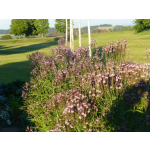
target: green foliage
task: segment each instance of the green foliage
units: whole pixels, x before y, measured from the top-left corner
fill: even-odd
[[[66,19],[56,19],[55,22],[56,22],[55,25],[56,30],[62,32],[60,33],[65,33],[66,31]],[[68,33],[70,30],[70,19],[67,19],[67,21]]]
[[[110,24],[101,24],[100,27],[112,27],[112,25]]]
[[[12,19],[11,21],[10,30],[10,34],[14,34],[15,36],[18,35],[23,35],[27,33],[28,31],[28,24],[25,19]]]
[[[22,86],[24,83],[24,81],[17,80],[11,83],[7,84],[7,89],[4,91],[5,95],[12,95],[21,96],[22,92]]]
[[[134,24],[135,22],[135,26],[134,27],[137,32],[142,32],[142,31],[150,29],[150,19],[135,19]]]
[[[9,35],[3,35],[1,38],[1,40],[3,40],[14,39]]]
[[[35,35],[36,33],[36,29],[34,23],[36,19],[12,19],[11,21],[10,30],[10,34],[19,35],[23,35],[25,34],[27,36],[31,35]]]
[[[125,31],[129,30],[133,30],[134,29],[133,26],[126,26],[116,25],[113,29],[113,31],[121,31],[119,30],[123,31],[127,30]]]
[[[42,34],[42,36],[43,38],[43,34],[46,34],[47,33],[49,28],[49,24],[48,19],[37,19],[34,23],[35,26],[37,30],[36,33],[41,34]]]
[[[26,36],[32,35],[36,35],[37,33],[36,32],[37,30],[34,24],[34,23],[36,19],[25,19],[28,25],[28,30],[26,34]]]

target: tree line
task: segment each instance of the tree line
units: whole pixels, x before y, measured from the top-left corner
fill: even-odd
[[[9,30],[7,29],[8,30],[0,29],[0,34],[9,34]]]
[[[150,28],[150,19],[135,19],[134,22],[135,25],[134,28],[137,32],[141,32],[147,30],[149,30]]]
[[[41,34],[43,38],[43,34],[49,33],[51,32],[55,32],[57,31],[61,33],[65,33],[66,31],[66,20],[64,19],[56,19],[55,22],[55,28],[51,28],[50,30],[48,19],[12,19],[11,22],[10,29],[8,30],[0,30],[0,34],[13,34],[18,36],[23,35],[27,36],[32,35],[36,35]],[[145,30],[149,30],[150,28],[150,19],[135,19],[134,22],[134,28],[137,32],[141,32]],[[90,26],[91,30],[93,33],[97,32],[97,29],[95,28],[102,27],[110,27],[113,25],[109,24],[103,24],[95,26]],[[88,29],[88,27],[82,27],[81,29],[81,33],[87,33]],[[68,19],[68,33],[70,30],[70,19]],[[120,26],[116,26],[115,30],[116,29],[117,30],[121,28]],[[77,30],[78,32],[78,28],[74,28],[75,33]]]
[[[10,34],[14,34],[15,36],[18,35],[16,36],[25,35],[25,36],[34,35],[41,34],[43,38],[43,34],[47,33],[47,32],[49,28],[49,24],[48,19],[12,19],[11,22],[10,28],[9,30]]]
[[[0,29],[0,34],[10,34],[10,33],[9,29]],[[49,28],[47,33],[54,32],[56,32],[56,29],[54,27],[50,27],[52,28]]]
[[[134,30],[137,32],[141,32],[147,30],[149,30],[150,28],[150,19],[136,19],[132,22],[135,24],[133,28],[131,27],[133,26],[122,26],[118,25],[113,28],[113,31],[124,30],[136,29]],[[65,28],[65,19],[56,19],[55,22],[56,22],[55,26],[56,30],[61,32],[65,33],[66,29]],[[99,25],[95,26],[90,26],[92,32],[93,29],[93,32],[97,32],[97,28],[100,27],[112,27],[112,25],[110,24],[101,24],[98,26]],[[81,33],[88,33],[88,27],[86,26],[87,27],[82,27],[81,29]],[[68,18],[68,32],[69,30],[70,24],[70,20]],[[73,29],[78,31],[78,28]]]
[[[50,31],[53,32],[59,31],[61,33],[65,33],[66,31],[66,24],[65,19],[56,19],[55,22],[56,22],[55,24],[55,28],[51,28],[50,30],[48,19],[12,19],[11,21],[10,30],[9,28],[9,33],[14,35],[16,36],[25,35],[25,36],[41,34],[43,38],[43,34],[50,33]],[[70,31],[70,21],[68,18],[68,31]]]

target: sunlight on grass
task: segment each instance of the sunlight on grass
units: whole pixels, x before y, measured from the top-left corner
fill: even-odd
[[[0,84],[5,84],[13,81],[17,79],[23,80],[27,81],[27,80],[29,77],[29,73],[27,73],[28,69],[26,65],[28,62],[27,56],[37,51],[45,53],[49,55],[51,55],[50,50],[57,45],[57,40],[59,40],[55,38],[51,38],[49,39],[40,39],[42,40],[36,39],[21,40],[9,41],[0,41],[0,73],[1,71],[0,78]]]
[[[50,50],[58,44],[57,42],[58,38],[43,38],[39,39],[30,39],[18,40],[0,41],[0,72],[2,67],[7,65],[8,70],[4,72],[9,72],[9,74],[7,77],[14,79],[15,75],[15,79],[19,78],[22,71],[21,70],[14,74],[10,73],[14,68],[9,67],[11,63],[16,63],[16,66],[19,66],[20,62],[28,61],[27,56],[28,55],[37,51],[45,53],[49,55],[50,55]],[[143,64],[144,63],[145,51],[150,48],[150,31],[146,31],[136,34],[135,35],[135,31],[117,31],[119,32],[101,33],[92,33],[90,38],[96,40],[97,44],[100,49],[104,46],[113,41],[115,42],[118,40],[122,41],[126,39],[128,43],[128,47],[133,54],[131,57],[131,60],[142,63]],[[88,34],[83,34],[81,35],[82,39],[81,41],[82,43],[82,47],[88,46]],[[4,83],[8,83],[8,82],[7,78],[5,78],[3,73],[3,77],[2,79],[2,74],[1,72],[0,79],[0,84]],[[74,41],[75,45],[75,49],[77,49],[79,44],[78,36],[76,37]],[[27,77],[23,76],[25,77],[22,76],[22,80],[23,78],[25,79]],[[67,46],[70,46],[69,42]]]

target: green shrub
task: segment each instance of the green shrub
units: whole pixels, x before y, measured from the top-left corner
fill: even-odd
[[[149,30],[150,28],[150,19],[135,19],[134,23],[135,23],[134,29],[138,32],[136,33],[141,32],[147,30]]]
[[[3,35],[1,38],[1,40],[3,40],[14,39],[9,35]]]

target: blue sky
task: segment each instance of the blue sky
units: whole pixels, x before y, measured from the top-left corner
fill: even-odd
[[[134,25],[133,22],[134,19],[90,19],[90,25],[93,26],[95,25],[106,24],[104,23],[108,24],[112,24],[113,26],[118,25]],[[11,20],[12,19],[0,19],[0,29],[8,29],[10,28]],[[87,19],[81,19],[81,27],[87,26]],[[54,27],[55,21],[55,19],[49,19],[49,21],[50,27]],[[74,24],[74,28],[78,28],[78,19],[73,19]]]

